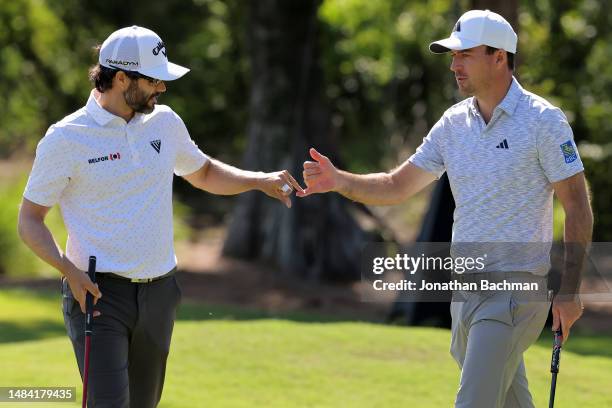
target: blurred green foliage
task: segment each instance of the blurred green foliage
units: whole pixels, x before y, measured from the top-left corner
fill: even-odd
[[[0,206],[0,275],[4,274],[17,277],[38,276],[53,276],[54,272],[51,267],[47,265],[33,254],[20,239],[17,234],[17,224],[18,214],[23,192],[27,180],[24,176],[0,186],[0,195],[2,199]],[[59,244],[64,248],[67,236],[59,210],[56,205],[49,213],[46,218],[46,224]]]
[[[370,171],[395,165],[406,158],[452,101],[454,96],[454,85],[451,81],[445,58],[430,53],[427,46],[434,38],[446,36],[452,26],[448,19],[452,2],[444,0],[410,1],[391,0],[382,2],[373,2],[365,0],[326,0],[320,8],[322,62],[327,80],[327,96],[331,100],[334,113],[332,124],[341,136],[343,152],[351,159],[345,165],[353,171]]]
[[[19,150],[31,153],[48,126],[84,104],[90,88],[86,69],[96,61],[91,49],[117,28],[134,24],[146,26],[158,32],[166,43],[170,59],[193,69],[183,80],[168,83],[168,92],[160,100],[174,108],[184,119],[193,137],[204,151],[223,160],[238,164],[246,142],[245,133],[249,108],[249,72],[248,3],[235,0],[98,1],[88,0],[0,0],[0,157],[6,157]],[[448,34],[456,19],[455,2],[451,0],[324,0],[319,10],[318,38],[320,63],[325,73],[325,92],[332,110],[332,136],[338,139],[345,167],[355,171],[388,169],[408,157],[443,111],[458,99],[447,56],[429,54],[427,44]],[[521,0],[519,8],[519,44],[517,76],[526,88],[548,99],[565,111],[574,129],[592,186],[597,240],[612,240],[612,187],[609,137],[612,131],[612,66],[608,63],[612,52],[612,17],[606,0]],[[204,207],[220,209],[220,214],[227,210],[225,205]]]
[[[0,157],[6,157],[19,148],[32,151],[48,126],[83,105],[91,88],[87,78],[87,69],[98,60],[92,48],[103,41],[111,32],[121,27],[135,24],[152,28],[161,35],[166,43],[170,59],[193,70],[184,80],[168,83],[168,93],[161,98],[161,102],[170,105],[183,117],[193,135],[204,150],[214,155],[221,153],[236,157],[241,153],[244,144],[243,131],[246,119],[248,90],[246,81],[248,68],[246,54],[243,48],[243,8],[234,1],[206,0],[167,0],[163,2],[138,1],[22,0],[0,2],[0,107]]]
[[[566,0],[556,1],[530,0],[524,1],[520,11],[519,52],[521,64],[519,71],[521,80],[530,90],[543,96],[564,110],[572,126],[591,186],[595,219],[594,240],[612,241],[612,146],[609,139],[612,134],[612,68],[609,62],[612,52],[612,16],[609,12],[609,3],[604,0]]]

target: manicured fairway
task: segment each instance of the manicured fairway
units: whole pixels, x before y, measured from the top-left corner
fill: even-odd
[[[451,407],[460,372],[448,353],[449,331],[441,329],[396,327],[360,322],[345,322],[308,315],[267,316],[258,312],[188,302],[181,309],[175,329],[164,394],[160,408],[197,407]],[[69,341],[65,335],[61,317],[59,296],[55,293],[14,289],[0,290],[0,386],[76,386],[80,397],[80,382]],[[557,392],[557,407],[612,407],[612,365],[611,338],[575,335],[563,352]],[[548,372],[550,358],[549,338],[548,333],[526,356],[529,378],[538,408],[547,405],[550,376]],[[77,407],[77,403],[38,403],[37,407]],[[23,404],[0,403],[0,408],[27,406]]]

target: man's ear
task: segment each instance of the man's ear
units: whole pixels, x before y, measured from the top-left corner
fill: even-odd
[[[506,65],[506,61],[507,55],[506,51],[499,49],[496,53],[496,64],[501,64]]]
[[[113,87],[116,87],[122,91],[126,91],[129,86],[130,80],[127,76],[124,71],[118,71],[115,75],[113,79]]]

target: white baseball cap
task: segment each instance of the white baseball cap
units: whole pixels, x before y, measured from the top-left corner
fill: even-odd
[[[100,65],[110,68],[132,71],[160,80],[167,81],[178,79],[187,73],[189,69],[168,61],[166,48],[160,37],[154,31],[136,25],[120,29],[112,33],[102,44],[99,55],[99,61]]]
[[[514,31],[509,23],[500,15],[489,10],[472,10],[463,14],[457,22],[454,27],[450,37],[431,43],[429,46],[430,51],[434,53],[443,53],[453,50],[462,50],[484,45],[504,50],[511,53],[516,53],[517,41],[517,35]]]

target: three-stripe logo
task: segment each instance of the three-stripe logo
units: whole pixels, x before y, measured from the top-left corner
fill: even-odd
[[[509,149],[509,146],[506,139],[504,139],[501,143],[496,146],[497,149]]]

